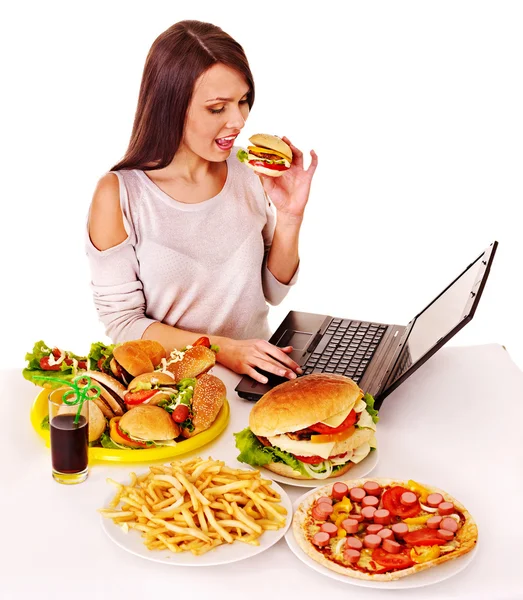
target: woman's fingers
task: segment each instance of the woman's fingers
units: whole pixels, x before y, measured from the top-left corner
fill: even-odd
[[[267,372],[271,373],[280,377],[285,377],[289,379],[296,379],[296,374],[292,370],[286,368],[269,357],[265,358],[257,358],[255,366]]]
[[[298,363],[297,363],[278,347],[273,345],[268,342],[263,342],[263,343],[260,349],[277,360],[278,361],[287,366],[294,371],[301,373],[301,369]]]
[[[256,371],[256,369],[250,366],[246,365],[243,371],[243,373],[249,376],[256,381],[257,381],[261,383],[267,383],[268,380],[267,377]]]
[[[307,170],[307,173],[309,173],[311,177],[314,173],[317,167],[318,163],[318,157],[314,150],[310,150],[311,158],[311,162]]]
[[[281,139],[290,146],[293,154],[292,164],[298,166],[296,167],[303,168],[303,152],[293,145],[291,141],[285,136]]]
[[[303,169],[303,152],[295,146],[292,143],[285,135],[282,139],[290,146],[293,153],[293,164],[298,167]],[[312,177],[317,167],[318,163],[318,157],[315,151],[311,149],[310,153],[311,157],[311,162],[306,172]]]

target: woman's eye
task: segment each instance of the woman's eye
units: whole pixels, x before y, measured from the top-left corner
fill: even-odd
[[[218,109],[210,109],[210,112],[213,114],[218,114],[224,111],[225,107],[224,105],[222,108]]]
[[[246,104],[248,103],[248,99],[243,99],[245,100],[242,100],[238,103],[242,104]]]

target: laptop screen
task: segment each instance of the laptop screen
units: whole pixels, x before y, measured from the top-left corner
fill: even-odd
[[[462,327],[473,315],[486,279],[495,248],[491,246],[468,267],[455,281],[418,315],[411,321],[406,330],[406,337],[383,392],[389,391],[398,382],[400,378],[405,379],[408,371],[414,371],[419,361],[424,357],[429,357]]]

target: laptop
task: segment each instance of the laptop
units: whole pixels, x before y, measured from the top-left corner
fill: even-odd
[[[303,375],[322,372],[348,376],[356,382],[362,390],[373,395],[378,409],[385,398],[400,385],[473,318],[489,274],[498,243],[495,241],[483,252],[443,291],[405,326],[368,322],[355,319],[335,318],[325,315],[293,311],[289,312],[269,341],[279,347],[293,346],[291,356],[304,371]],[[248,400],[256,401],[273,387],[288,380],[258,369],[269,379],[265,385],[245,375],[235,389],[239,396]]]

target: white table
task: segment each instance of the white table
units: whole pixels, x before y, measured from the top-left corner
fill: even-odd
[[[479,528],[478,553],[468,568],[449,580],[427,587],[401,591],[367,589],[335,581],[309,569],[291,553],[283,539],[265,553],[235,564],[197,569],[185,569],[143,560],[124,551],[111,542],[101,529],[97,510],[113,490],[105,481],[108,476],[124,481],[131,470],[144,471],[147,466],[94,465],[86,482],[72,487],[58,484],[51,478],[50,452],[29,425],[29,410],[38,389],[23,379],[18,371],[0,371],[0,420],[4,428],[0,443],[1,470],[0,499],[1,546],[0,593],[2,600],[29,598],[121,599],[250,598],[280,598],[284,592],[294,598],[383,598],[388,594],[395,598],[456,598],[504,600],[523,598],[523,520],[510,514],[523,508],[523,449],[521,430],[523,419],[523,374],[500,345],[444,348],[384,401],[377,430],[381,458],[373,474],[377,477],[411,478],[443,488],[463,502],[475,518]],[[252,404],[239,399],[233,391],[239,376],[218,366],[214,372],[226,382],[232,417],[224,434],[197,453],[237,464],[233,433],[245,427]],[[293,501],[307,489],[285,486]]]

